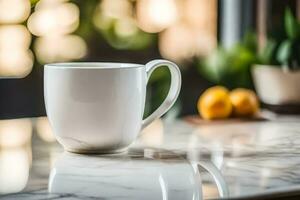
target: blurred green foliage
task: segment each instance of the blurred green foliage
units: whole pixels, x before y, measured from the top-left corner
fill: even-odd
[[[31,5],[33,6],[40,0],[30,0]]]
[[[144,49],[148,47],[155,42],[155,35],[153,34],[147,33],[141,30],[138,26],[133,13],[122,16],[123,15],[118,16],[118,12],[113,14],[117,16],[106,15],[101,8],[101,6],[97,6],[94,12],[93,22],[98,30],[102,35],[107,42],[115,49],[128,50],[137,50]],[[134,6],[134,2],[130,0],[129,5]]]
[[[266,45],[262,52],[260,52],[259,57],[260,64],[264,64],[277,66],[281,66],[290,70],[297,69],[300,67],[300,28],[300,24],[289,8],[286,8],[284,18],[284,24],[283,29],[284,34],[279,34],[269,37]]]
[[[155,109],[157,109],[166,97],[170,86],[170,81],[171,79],[169,71],[167,67],[166,66],[162,66],[162,67],[157,68],[152,74],[149,80],[148,86],[147,87],[147,91],[146,104],[144,116],[145,117],[149,116]]]
[[[230,48],[226,50],[224,47],[220,46],[213,51],[207,58],[201,59],[198,65],[198,68],[201,74],[209,80],[217,84],[223,85],[229,88],[244,87],[249,88],[253,88],[250,71],[251,65],[256,63],[257,61],[256,51],[257,47],[256,42],[256,38],[255,34],[247,33],[244,37],[241,42],[237,43]]]
[[[119,23],[115,20],[114,21],[113,19],[108,28],[100,30],[103,36],[111,46],[117,49],[121,49],[134,50],[144,49],[150,46],[153,42],[153,35],[137,30],[135,34],[129,35],[120,35],[116,30],[116,23]]]

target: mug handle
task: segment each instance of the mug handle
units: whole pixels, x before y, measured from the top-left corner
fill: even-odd
[[[142,121],[142,129],[143,129],[156,119],[160,117],[168,111],[175,102],[179,94],[181,87],[181,75],[180,71],[178,67],[175,63],[165,60],[159,59],[155,60],[153,60],[149,62],[145,65],[146,69],[147,77],[147,82],[148,82],[151,75],[154,70],[159,67],[163,66],[167,66],[170,72],[171,76],[171,82],[169,91],[167,96],[163,102],[152,114]]]
[[[228,198],[229,196],[229,190],[227,184],[224,179],[221,173],[218,169],[214,164],[209,162],[195,161],[191,161],[191,163],[196,173],[199,173],[200,176],[199,168],[197,167],[201,167],[208,171],[208,172],[213,178],[219,192],[220,197],[223,198]]]

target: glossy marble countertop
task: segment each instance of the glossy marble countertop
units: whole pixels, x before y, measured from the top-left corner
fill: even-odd
[[[229,198],[248,198],[271,197],[284,194],[297,196],[300,192],[300,118],[279,116],[266,113],[269,120],[246,122],[237,122],[192,124],[184,120],[157,120],[144,130],[143,134],[130,148],[128,152],[112,155],[82,155],[63,152],[62,148],[54,140],[46,118],[9,120],[0,120],[0,195],[0,199],[163,199],[206,199]]]

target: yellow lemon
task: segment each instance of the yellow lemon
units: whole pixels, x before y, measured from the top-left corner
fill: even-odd
[[[220,86],[216,86],[208,89],[201,95],[198,101],[197,105],[198,111],[204,119],[220,119],[229,117],[231,113],[232,109],[232,107],[229,96],[229,91],[224,87]]]
[[[232,90],[230,93],[230,99],[232,103],[233,107],[233,113],[235,116],[242,117],[249,117],[255,115],[259,110],[259,103],[256,95],[252,90],[240,88],[239,88]]]

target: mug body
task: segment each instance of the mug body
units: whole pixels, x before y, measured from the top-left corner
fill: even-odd
[[[45,65],[44,76],[44,91],[46,110],[49,120],[56,138],[64,147],[68,151],[80,153],[108,153],[121,151],[127,148],[136,138],[140,130],[144,109],[147,77],[144,65],[116,63],[62,63],[58,64]]]

